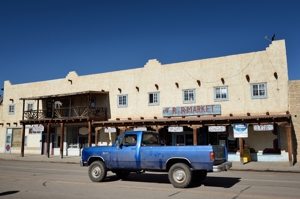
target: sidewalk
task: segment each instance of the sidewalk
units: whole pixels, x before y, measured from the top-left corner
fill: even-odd
[[[232,168],[229,170],[244,171],[266,171],[283,172],[287,172],[300,173],[300,163],[297,163],[293,166],[289,166],[289,162],[250,162],[242,165],[240,162],[232,162],[233,164]],[[59,156],[50,156],[50,158],[48,158],[44,155],[32,154],[25,154],[23,158],[18,154],[6,154],[0,153],[0,163],[5,160],[24,161],[43,162],[47,162],[64,163],[79,164],[81,157],[79,156],[64,156],[62,160]]]

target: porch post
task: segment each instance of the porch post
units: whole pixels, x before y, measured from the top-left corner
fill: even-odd
[[[120,130],[120,134],[118,135],[122,135],[126,130],[126,127],[118,127]]]
[[[36,118],[38,121],[39,117],[39,102],[40,100],[38,98],[37,103],[37,118]]]
[[[157,126],[151,126],[151,128],[155,129],[156,132],[159,133],[159,130],[165,127],[163,126],[155,125]]]
[[[192,125],[191,127],[193,130],[193,145],[197,145],[197,129],[203,126],[201,125]]]
[[[91,141],[91,121],[88,121],[88,146],[91,147],[92,146]]]
[[[239,138],[239,142],[240,156],[240,164],[243,165],[244,164],[243,157],[243,138]]]
[[[63,150],[64,146],[63,148],[64,140],[64,123],[60,123],[60,137],[61,135],[60,142],[60,157],[63,158]]]
[[[23,122],[22,127],[22,134],[21,149],[21,157],[24,157],[24,150],[25,136],[25,125]]]
[[[50,129],[51,125],[49,122],[47,125],[47,148],[46,157],[48,157],[49,159],[50,155]]]
[[[291,130],[291,126],[286,126],[287,141],[288,147],[288,151],[289,165],[292,166],[293,166],[292,153],[292,145]]]
[[[99,131],[103,128],[100,127],[96,127],[95,130],[95,146],[99,146],[98,145]]]

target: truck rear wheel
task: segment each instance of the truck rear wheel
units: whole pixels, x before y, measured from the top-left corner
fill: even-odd
[[[123,179],[127,177],[130,173],[131,172],[122,170],[120,171],[116,171],[116,174],[119,179]]]
[[[107,174],[107,170],[105,164],[101,161],[94,161],[89,167],[88,171],[89,175],[89,179],[90,177],[91,181],[96,182],[100,182],[104,180]]]
[[[189,186],[191,182],[192,175],[191,173],[191,169],[186,164],[182,163],[175,163],[170,169],[168,174],[169,180],[174,187],[177,188],[185,188]]]

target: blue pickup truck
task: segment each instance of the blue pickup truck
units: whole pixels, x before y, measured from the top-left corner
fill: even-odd
[[[137,172],[139,173],[147,171],[164,172],[168,172],[168,177],[173,186],[177,188],[186,188],[193,182],[199,182],[205,179],[208,172],[216,172],[225,171],[232,167],[232,163],[227,161],[228,156],[226,147],[217,145],[207,146],[161,146],[158,132],[146,131],[128,131],[118,137],[117,141],[111,146],[104,146],[84,148],[82,152],[82,158],[80,162],[80,166],[89,166],[88,175],[93,182],[100,182],[105,180],[108,171],[115,173],[120,179],[124,179],[132,172]]]

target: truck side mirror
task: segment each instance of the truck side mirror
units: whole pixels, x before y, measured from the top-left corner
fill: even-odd
[[[116,141],[116,147],[118,151],[120,147],[120,145],[119,140]]]

